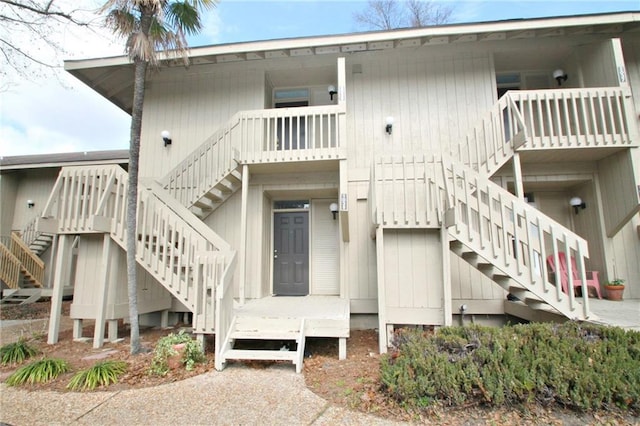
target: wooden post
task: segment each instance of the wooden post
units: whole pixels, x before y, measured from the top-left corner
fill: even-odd
[[[338,105],[346,105],[346,73],[345,58],[340,56],[337,60],[337,67],[338,89]]]
[[[109,342],[116,342],[118,339],[118,320],[109,320],[108,323],[108,338]]]
[[[245,301],[246,291],[246,281],[247,239],[248,192],[249,190],[249,176],[248,165],[244,164],[242,170],[241,214],[241,225],[239,259],[240,275],[239,279],[240,293],[240,304],[243,305]]]
[[[517,198],[524,200],[524,195],[521,165],[518,151],[513,154],[513,162],[514,184],[515,190]]]
[[[71,261],[71,235],[64,234],[59,237],[57,255],[55,261],[55,274],[53,284],[53,289],[51,299],[51,308],[48,332],[47,344],[54,344],[58,342],[60,321],[62,306],[63,289],[65,285],[69,280],[69,265]]]
[[[109,292],[111,257],[111,238],[109,234],[105,233],[103,236],[103,242],[102,257],[99,276],[98,293],[98,302],[94,330],[93,348],[98,348],[102,347],[104,339],[106,316],[106,312]]]
[[[387,339],[386,316],[385,278],[384,261],[383,229],[380,225],[376,230],[377,277],[378,287],[377,285],[378,295],[379,339],[379,349],[380,353],[387,353]]]
[[[452,302],[451,279],[450,251],[448,233],[447,228],[443,225],[440,229],[440,233],[442,252],[443,296],[443,304],[444,326],[452,326]]]

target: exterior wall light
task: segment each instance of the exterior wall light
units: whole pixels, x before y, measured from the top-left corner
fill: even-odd
[[[338,211],[338,204],[334,202],[330,204],[329,209],[333,216],[334,221],[336,219],[336,215]]]
[[[386,116],[386,123],[385,130],[388,135],[391,135],[394,122],[394,118],[392,116],[388,116],[387,118]]]
[[[333,97],[336,93],[337,95],[336,87],[333,85],[329,85],[328,88],[328,92],[330,96],[330,98],[333,102]]]
[[[579,209],[584,209],[586,208],[586,204],[581,198],[576,196],[571,198],[569,204],[570,202],[570,206],[574,208],[575,214],[579,214]]]
[[[563,81],[567,82],[568,76],[562,69],[557,69],[552,73],[554,80],[555,78],[559,86],[561,86],[562,82]]]
[[[164,129],[161,133],[161,136],[163,140],[164,144],[165,147],[172,144],[172,141],[171,136],[169,131],[165,130]]]
[[[34,207],[35,206],[35,202],[33,200],[29,199],[28,201],[27,199],[27,207],[30,209]]]

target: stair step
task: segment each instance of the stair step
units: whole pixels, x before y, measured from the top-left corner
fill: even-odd
[[[297,354],[296,351],[263,350],[245,350],[232,349],[225,352],[224,356],[226,359],[245,360],[262,360],[285,361],[290,361],[295,362]]]
[[[229,177],[234,179],[238,182],[241,182],[242,179],[242,175],[240,171],[236,170],[232,170],[229,175]]]
[[[237,332],[284,333],[300,333],[300,319],[294,318],[264,317],[242,316],[238,315],[236,319],[234,331]]]
[[[297,340],[300,334],[299,330],[294,331],[262,330],[244,330],[240,331],[233,331],[230,336],[232,339],[259,340]]]

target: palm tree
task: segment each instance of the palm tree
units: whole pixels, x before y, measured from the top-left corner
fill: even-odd
[[[135,255],[138,175],[141,126],[147,69],[158,64],[160,60],[159,51],[169,51],[182,56],[186,65],[188,61],[186,36],[196,34],[201,30],[200,12],[214,7],[218,0],[108,0],[101,9],[106,15],[106,22],[116,35],[126,37],[125,50],[134,65],[134,86],[133,103],[131,116],[129,162],[128,168],[129,182],[127,197],[127,267],[129,310],[131,325],[130,339],[131,343],[130,352],[135,355],[141,351],[138,319],[136,262]]]

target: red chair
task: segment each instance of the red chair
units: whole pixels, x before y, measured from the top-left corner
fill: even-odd
[[[558,255],[559,264],[556,269],[554,255],[547,256],[547,262],[551,271],[560,274],[562,288],[563,292],[568,293],[568,289],[569,281],[568,277],[566,256],[564,252],[559,252]],[[586,282],[587,288],[591,287],[594,288],[599,299],[602,299],[599,281],[599,271],[586,271]],[[575,258],[571,256],[571,268],[573,279],[573,288],[582,288],[582,281],[579,275],[579,271],[577,267]]]

